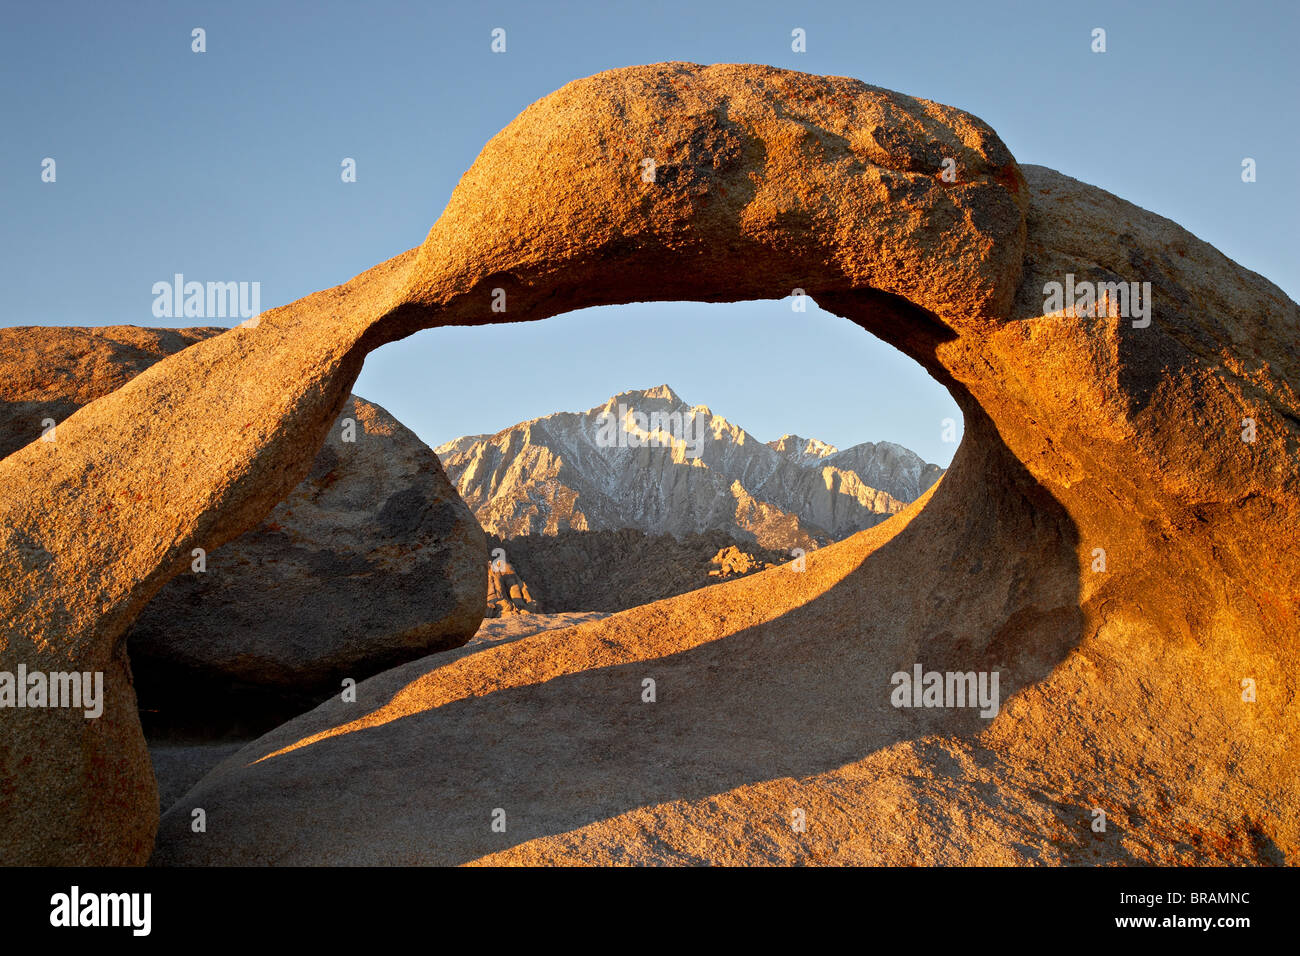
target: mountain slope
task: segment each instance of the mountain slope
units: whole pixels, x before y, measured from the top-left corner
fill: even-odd
[[[667,384],[653,389],[626,391],[583,413],[561,412],[519,424],[492,435],[459,437],[436,448],[448,476],[487,532],[506,538],[571,530],[614,530],[633,527],[650,534],[692,535],[716,529],[767,548],[816,547],[880,523],[925,492],[944,471],[897,444],[866,443],[841,451],[823,442],[788,435],[767,445],[703,405],[688,405]]]

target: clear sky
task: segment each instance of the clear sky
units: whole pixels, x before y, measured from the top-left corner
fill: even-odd
[[[61,2],[7,3],[0,25],[0,325],[227,324],[154,318],[152,285],[177,273],[198,281],[258,281],[265,309],[339,282],[421,241],[484,142],[528,104],[573,79],[613,67],[669,60],[764,63],[815,73],[844,75],[967,109],[992,124],[1021,162],[1049,165],[1169,217],[1300,299],[1297,255],[1300,137],[1297,127],[1299,3],[1072,3],[665,1],[646,3]],[[386,406],[433,445],[463,433],[489,432],[551,411],[584,409],[621,390],[664,383],[767,440],[789,431],[847,446],[865,440],[893,439],[944,465],[956,447],[940,441],[941,419],[958,415],[948,396],[912,362],[847,322],[824,313],[792,314],[786,303],[758,302],[727,305],[647,304],[577,313],[530,325],[430,330],[370,357],[356,391]],[[1257,182],[1241,182],[1242,157],[1257,160]],[[506,53],[489,50],[494,27],[506,29]],[[1107,53],[1090,51],[1095,27],[1106,29]],[[339,178],[344,156],[357,162],[356,183]],[[191,52],[194,27],[206,29],[206,53]],[[807,53],[790,50],[795,27],[806,30]],[[44,158],[56,160],[56,182],[41,182]]]

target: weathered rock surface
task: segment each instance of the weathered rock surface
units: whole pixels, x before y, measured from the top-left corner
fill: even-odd
[[[162,329],[127,326],[102,327],[0,327],[0,459],[31,442],[89,402],[114,391],[164,357],[227,330],[215,327]]]
[[[255,734],[241,740],[150,740],[149,751],[158,787],[161,809],[166,811],[201,779],[224,760],[236,753],[259,735]],[[444,652],[448,661],[459,655],[512,642],[546,630],[569,628],[609,616],[603,612],[568,612],[551,614],[538,613],[520,614],[484,620],[475,635],[460,648]]]
[[[125,644],[125,630],[168,579],[189,569],[194,547],[210,552],[258,524],[304,477],[344,405],[361,360],[355,344],[368,323],[356,319],[354,307],[371,316],[387,302],[408,258],[398,257],[344,286],[317,294],[262,318],[259,325],[233,329],[163,359],[120,388],[80,409],[57,427],[55,441],[29,444],[0,461],[0,670],[103,672],[106,701],[103,717],[89,721],[68,709],[5,711],[0,752],[0,816],[10,824],[0,836],[0,860],[10,863],[77,864],[137,863],[147,861],[156,829],[158,799],[140,724]],[[341,312],[355,321],[313,322],[321,316]],[[299,435],[277,450],[276,434]]]
[[[462,648],[466,652],[476,651],[521,639],[546,630],[566,629],[610,616],[607,612],[588,611],[584,612],[536,613],[521,615],[512,615],[491,619],[485,619],[473,638]],[[459,656],[461,648],[454,652]]]
[[[582,306],[635,300],[781,298],[796,287],[914,357],[948,388],[964,411],[965,439],[947,476],[898,518],[809,555],[805,573],[783,567],[589,623],[455,658],[412,662],[361,684],[356,705],[333,700],[262,738],[207,776],[163,818],[158,862],[1272,862],[1300,855],[1296,723],[1300,403],[1288,383],[1300,375],[1300,309],[1271,284],[1162,218],[1048,170],[1020,170],[992,131],[968,113],[848,81],[758,67],[667,64],[608,72],[567,86],[529,108],[486,146],[419,250],[167,359],[64,422],[56,449],[36,442],[0,462],[0,663],[109,665],[114,714],[133,712],[120,634],[195,545],[213,547],[256,524],[307,472],[368,350],[426,325],[537,319]],[[25,724],[4,716],[5,859],[85,859],[98,844],[128,861],[148,838],[152,784],[125,716],[112,735],[51,712]],[[1000,673],[1002,706],[990,722],[968,709],[891,707],[892,674],[913,667]],[[1155,321],[1044,315],[1043,285],[1069,274],[1153,283]],[[187,802],[207,808],[208,833],[189,832]],[[490,312],[493,288],[507,291],[508,314]],[[1095,807],[1108,810],[1107,834],[1092,832]],[[943,158],[956,159],[957,183],[939,178]],[[511,821],[504,835],[489,827],[495,807]],[[657,179],[641,181],[644,156],[657,158]],[[43,763],[20,774],[14,763],[37,752]],[[1256,441],[1242,442],[1243,417],[1254,421]],[[807,832],[791,828],[793,809],[805,811]]]
[[[841,452],[821,442],[808,442],[795,454],[781,440],[763,445],[743,429],[702,405],[689,405],[667,386],[623,392],[582,413],[558,412],[487,435],[459,437],[436,448],[448,475],[485,530],[502,537],[633,528],[650,534],[684,536],[716,531],[763,548],[811,548],[879,524],[920,496],[943,472],[904,447],[888,443],[863,443]]]

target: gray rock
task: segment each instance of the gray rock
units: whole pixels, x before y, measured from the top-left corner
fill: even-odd
[[[687,404],[667,384],[653,388],[626,391],[583,413],[560,412],[518,424],[493,435],[463,436],[436,448],[448,475],[487,532],[506,538],[573,531],[616,531],[631,527],[651,535],[672,534],[678,538],[718,530],[738,541],[772,549],[812,548],[879,524],[922,495],[944,471],[892,442],[864,443],[842,451],[822,442],[790,436],[765,444],[705,406]]]
[[[433,451],[379,406],[352,395],[304,481],[256,529],[206,555],[206,571],[180,573],[150,602],[128,635],[132,663],[140,679],[142,708],[159,710],[163,725],[189,721],[219,702],[209,695],[245,694],[253,711],[282,699],[293,713],[338,692],[345,677],[358,681],[403,662],[465,644],[477,630],[484,613],[481,561],[486,545],[482,530],[447,480]],[[203,718],[214,731],[223,715],[212,712]]]

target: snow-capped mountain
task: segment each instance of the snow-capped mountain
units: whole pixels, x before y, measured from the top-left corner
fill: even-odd
[[[562,412],[524,422],[492,435],[463,436],[436,448],[448,476],[487,532],[504,537],[578,530],[639,529],[648,533],[684,535],[718,529],[768,548],[812,547],[878,524],[924,493],[944,472],[902,446],[890,443],[863,443],[841,451],[824,442],[788,435],[766,444],[703,405],[687,405],[669,386],[624,392],[583,413]]]

